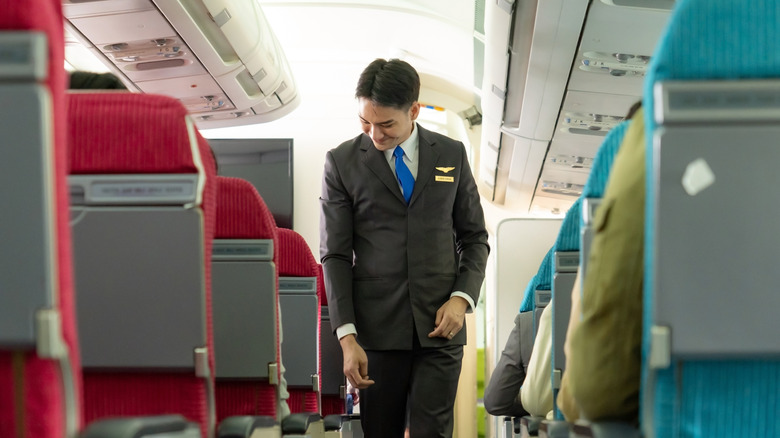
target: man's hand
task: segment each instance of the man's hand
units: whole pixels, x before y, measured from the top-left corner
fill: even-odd
[[[437,310],[435,322],[435,328],[432,332],[428,334],[428,338],[441,337],[448,339],[452,339],[462,328],[465,320],[465,313],[469,304],[464,298],[456,296],[451,298],[446,302]]]
[[[353,333],[340,338],[340,342],[343,354],[343,371],[350,384],[355,388],[360,389],[364,389],[376,382],[368,378],[368,363],[366,353],[357,342]]]

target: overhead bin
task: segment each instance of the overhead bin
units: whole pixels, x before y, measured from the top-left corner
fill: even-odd
[[[509,38],[505,47],[500,47],[502,41],[498,38],[488,39],[485,63],[499,69],[502,65],[507,75],[486,73],[483,85],[483,134],[490,129],[491,122],[499,125],[502,136],[494,169],[495,181],[506,180],[506,184],[489,187],[488,181],[480,176],[479,183],[483,193],[492,192],[494,202],[503,204],[505,200],[511,199],[514,207],[527,211],[543,159],[552,135],[588,5],[588,0],[565,1],[561,0],[549,0],[540,2],[516,2],[511,21],[503,30]],[[490,9],[486,7],[486,14],[501,16],[507,9],[498,7]],[[498,112],[498,106],[502,106],[500,121],[490,115]],[[483,140],[482,149],[490,146]],[[483,168],[494,163],[483,163]],[[505,98],[495,99],[495,94]],[[490,44],[499,46],[491,49]]]
[[[64,9],[67,31],[99,59],[133,91],[169,95],[177,98],[187,107],[200,128],[209,128],[266,122],[280,118],[298,106],[299,98],[294,80],[285,56],[258,2],[234,2],[223,0],[137,0],[102,1],[65,0]]]
[[[515,2],[509,44],[505,50],[511,55],[508,64],[500,55],[500,50],[486,50],[486,63],[506,66],[506,83],[500,83],[501,75],[486,76],[482,90],[484,123],[481,158],[489,157],[481,162],[478,183],[483,194],[489,193],[493,202],[520,214],[534,213],[564,213],[580,194],[599,146],[610,129],[620,122],[632,104],[641,98],[644,75],[657,40],[668,18],[669,0],[637,0]],[[498,88],[505,92],[500,117],[492,116],[497,107],[493,96]],[[491,123],[499,126],[502,133],[499,143],[489,135]],[[497,13],[504,11],[494,7]]]

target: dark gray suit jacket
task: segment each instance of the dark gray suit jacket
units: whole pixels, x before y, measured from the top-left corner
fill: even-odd
[[[480,199],[463,143],[424,129],[417,124],[419,139],[419,168],[410,204],[405,203],[398,182],[383,153],[376,148],[365,133],[327,152],[321,199],[321,254],[331,321],[334,330],[345,323],[355,323],[358,333],[357,340],[366,350],[411,350],[414,329],[422,347],[440,347],[447,344],[466,344],[466,326],[451,340],[426,337],[434,328],[436,310],[447,301],[453,291],[462,291],[478,301],[489,250]]]

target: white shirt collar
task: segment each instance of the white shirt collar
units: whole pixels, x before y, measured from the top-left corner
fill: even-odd
[[[399,145],[404,151],[405,157],[411,162],[415,162],[418,156],[417,152],[419,143],[419,130],[415,122],[414,128],[410,136],[403,142]],[[389,161],[393,160],[393,152],[395,148],[393,148],[388,150],[384,151],[387,160]]]

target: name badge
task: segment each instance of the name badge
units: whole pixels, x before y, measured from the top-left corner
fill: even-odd
[[[435,177],[435,181],[440,182],[454,182],[454,177],[450,176],[436,175]]]

